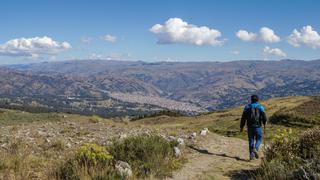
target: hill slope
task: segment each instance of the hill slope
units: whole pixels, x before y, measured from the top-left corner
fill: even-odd
[[[228,179],[232,177],[241,177],[246,175],[240,173],[244,170],[255,168],[259,165],[259,161],[255,161],[250,163],[246,162],[248,157],[246,135],[245,133],[239,134],[239,120],[243,107],[234,108],[194,117],[180,117],[160,116],[133,121],[129,121],[126,119],[105,119],[94,116],[83,116],[70,114],[50,113],[43,113],[37,114],[11,110],[2,109],[0,112],[0,154],[4,152],[12,145],[22,143],[27,145],[23,146],[27,152],[32,152],[32,166],[27,166],[30,177],[41,179],[47,176],[47,171],[63,161],[73,153],[82,145],[88,143],[95,143],[100,145],[107,146],[114,138],[119,139],[140,134],[157,134],[169,138],[169,136],[179,137],[185,140],[186,146],[182,149],[184,157],[188,159],[187,163],[183,165],[182,169],[174,172],[173,179],[185,179],[185,177],[206,179],[215,178],[221,179],[222,178]],[[289,97],[272,99],[261,103],[266,107],[269,118],[278,113],[297,112],[299,116],[320,117],[319,110],[320,99],[317,97]],[[268,143],[270,136],[276,133],[278,129],[288,128],[292,128],[295,134],[307,129],[309,127],[299,126],[288,126],[289,124],[270,123],[267,127]],[[198,132],[207,126],[211,132],[206,136],[197,136],[194,141],[188,139],[189,135],[194,132]],[[13,171],[2,171],[0,165],[0,173],[8,173]],[[310,115],[306,109],[311,110],[315,113]]]

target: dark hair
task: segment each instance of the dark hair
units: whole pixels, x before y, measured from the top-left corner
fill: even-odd
[[[252,95],[251,98],[251,102],[254,103],[259,101],[259,97],[256,95]]]

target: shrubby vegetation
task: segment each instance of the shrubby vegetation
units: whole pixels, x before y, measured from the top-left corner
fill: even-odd
[[[320,107],[319,105],[320,101],[320,97],[312,97],[310,101],[307,102],[295,107],[292,109],[281,109],[275,113],[270,117],[270,122],[273,124],[282,125],[288,127],[297,128],[301,128],[308,127],[306,128],[314,127],[318,125],[320,125]]]
[[[56,179],[119,179],[123,178],[115,171],[114,164],[113,156],[107,151],[105,147],[102,147],[95,144],[87,144],[80,147],[76,154],[71,158],[64,162],[55,173]]]
[[[257,179],[320,179],[320,128],[316,128],[308,130],[304,133],[299,136],[294,136],[291,130],[281,130],[278,134],[274,136],[273,141],[270,147],[266,150],[265,154],[265,158],[260,168],[257,170],[258,174]]]
[[[104,118],[108,118],[121,117],[125,115],[132,116],[138,116],[142,114],[153,114],[154,108],[158,109],[159,107],[157,106],[145,104],[141,110],[136,110],[136,108],[139,104],[137,103],[121,102],[112,98],[115,104],[114,106],[101,106],[97,105],[98,99],[92,98],[85,95],[76,97],[75,99],[68,99],[64,96],[42,95],[32,96],[28,96],[21,98],[17,97],[13,95],[0,95],[0,108],[18,110],[33,113],[48,113],[57,112],[62,113],[77,114],[89,116],[96,115],[100,116]],[[110,100],[110,97],[104,95],[103,100]],[[123,109],[126,111],[120,110],[119,112],[119,108]],[[38,105],[34,105],[35,102]]]
[[[0,154],[0,179],[32,179],[36,171],[42,168],[44,164],[42,159],[34,155],[30,152],[30,150],[26,144],[20,139],[13,139],[9,144],[9,145],[4,152]]]
[[[39,122],[58,121],[62,119],[64,117],[63,116],[57,113],[30,113],[22,111],[6,110],[4,110],[0,109],[0,125],[12,125],[17,124],[34,122],[38,121]]]
[[[117,172],[115,165],[119,160],[126,162],[131,166],[133,172],[133,176],[137,178],[146,178],[150,176],[164,178],[162,177],[170,176],[172,170],[179,168],[182,163],[182,159],[175,157],[173,147],[177,145],[177,142],[173,141],[169,141],[160,136],[154,135],[149,136],[145,135],[136,136],[127,138],[120,140],[114,140],[112,144],[107,147],[99,146],[95,144],[87,144],[81,147],[73,157],[62,163],[58,170],[54,173],[57,179],[81,179],[85,178],[94,179],[125,179],[126,177]]]
[[[178,169],[182,163],[181,159],[177,159],[174,155],[174,146],[178,146],[176,141],[169,141],[159,136],[155,135],[147,136],[141,135],[127,138],[123,140],[118,141],[114,141],[113,145],[109,147],[109,150],[115,159],[127,162],[132,166],[133,172],[137,177],[147,177],[150,175],[157,177],[162,177],[169,176],[173,170]]]
[[[300,115],[292,113],[278,112],[275,113],[275,114],[270,117],[270,122],[274,124],[283,125],[289,127],[313,127],[314,125],[318,125],[319,123],[320,122],[315,119],[310,117],[307,117]]]
[[[141,114],[136,116],[130,119],[133,121],[142,119],[146,118],[150,118],[155,117],[166,115],[167,116],[174,117],[178,117],[185,116],[182,112],[169,110],[164,110],[156,112],[147,114]]]
[[[96,144],[84,144],[73,153],[67,155],[67,159],[50,160],[33,154],[26,144],[22,141],[18,139],[12,141],[4,153],[0,153],[0,178],[9,179],[31,179],[37,176],[37,171],[44,171],[41,177],[49,179],[71,179],[75,180],[86,179],[94,179],[98,180],[107,179],[127,179],[127,175],[122,173],[117,170],[116,165],[119,161],[127,162],[131,167],[133,179],[150,178],[148,177],[164,178],[170,176],[172,171],[182,166],[183,158],[175,157],[173,148],[178,144],[174,141],[169,141],[160,136],[154,135],[137,135],[139,136],[130,137],[120,140],[115,140],[108,146],[100,146]],[[64,147],[63,142],[58,140],[52,143],[52,147],[49,151],[62,153],[60,149]]]

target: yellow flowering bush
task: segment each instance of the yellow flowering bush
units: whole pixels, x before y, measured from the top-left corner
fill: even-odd
[[[280,130],[273,136],[271,146],[266,150],[265,154],[265,158],[262,164],[257,171],[258,176],[254,179],[319,179],[320,175],[320,129],[318,126],[317,128],[309,129],[299,135],[294,135],[291,129]],[[297,172],[304,170],[303,176]]]
[[[114,139],[113,143],[106,147],[101,146],[94,144],[86,144],[80,147],[76,153],[62,164],[55,172],[57,179],[126,179],[125,175],[119,172],[116,167],[117,161],[122,161],[126,162],[131,166],[133,178],[131,179],[142,179],[147,178],[150,176],[162,179],[171,175],[172,171],[181,167],[184,161],[184,157],[175,157],[174,147],[178,145],[178,141],[170,141],[158,135],[137,135],[122,139]]]
[[[82,146],[81,146],[78,151],[76,155],[76,159],[81,163],[83,163],[87,165],[97,165],[97,163],[102,164],[106,164],[114,157],[103,147],[99,146],[95,144],[86,144]]]
[[[107,148],[94,144],[85,144],[79,148],[75,155],[68,160],[57,169],[56,174],[57,179],[121,179],[121,175],[117,174],[117,173],[114,167],[113,156],[105,149]]]
[[[278,129],[276,134],[272,136],[272,142],[270,148],[268,148],[265,154],[266,154],[266,159],[270,161],[271,160],[276,159],[282,161],[292,161],[295,159],[299,149],[299,145],[296,138],[294,138],[292,129]]]
[[[295,156],[301,158],[309,159],[314,157],[315,156],[320,156],[320,128],[313,128],[315,129],[310,129],[304,132],[303,134],[298,137],[294,137],[293,132],[292,134],[292,129],[289,129],[277,130],[277,134],[275,134],[272,138],[272,143],[271,147],[270,152],[277,151],[277,154],[281,155],[283,154],[287,158],[291,158],[291,159]]]
[[[292,137],[292,130],[291,128],[289,129],[282,129],[284,130],[279,129],[277,130],[277,134],[273,135],[272,137],[272,141],[274,144],[281,143],[281,144],[284,143],[288,143],[290,138]]]

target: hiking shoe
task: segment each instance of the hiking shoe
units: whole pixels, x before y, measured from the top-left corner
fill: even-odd
[[[256,159],[252,156],[250,156],[250,161],[254,160]]]
[[[253,150],[254,155],[257,160],[259,158],[259,154],[258,154],[257,150]]]

